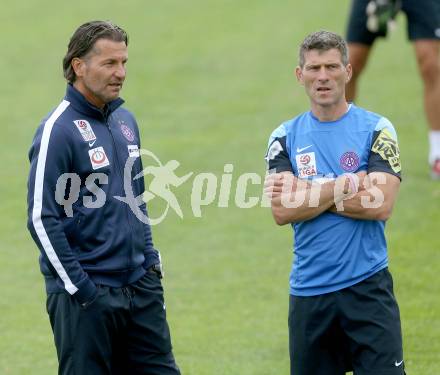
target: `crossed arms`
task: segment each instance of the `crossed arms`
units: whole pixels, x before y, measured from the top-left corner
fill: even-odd
[[[368,174],[364,171],[349,175],[342,175],[335,179],[321,184],[299,179],[289,171],[267,175],[263,190],[271,200],[272,213],[276,223],[281,225],[309,220],[326,211],[354,219],[373,220],[385,221],[390,217],[400,184],[400,179],[392,174],[383,172],[373,172]]]

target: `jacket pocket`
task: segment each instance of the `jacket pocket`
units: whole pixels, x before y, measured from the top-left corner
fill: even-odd
[[[81,244],[81,227],[84,220],[84,215],[80,212],[76,210],[72,218],[65,218],[63,222],[63,226],[66,237],[69,243],[73,249],[77,247]]]

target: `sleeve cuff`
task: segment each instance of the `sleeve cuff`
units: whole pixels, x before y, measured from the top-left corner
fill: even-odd
[[[389,169],[373,167],[367,170],[367,174],[374,172],[378,172],[387,173],[393,175],[397,177],[402,181],[401,172],[396,173],[393,171]]]
[[[157,264],[161,262],[160,259],[159,253],[156,249],[152,249],[148,251],[147,251],[144,256],[145,256],[145,260],[143,264],[143,268],[146,270],[148,270],[152,265]]]
[[[91,279],[87,277],[79,283],[77,285],[78,291],[73,295],[80,304],[90,301],[96,296],[97,292],[97,288],[96,286]]]

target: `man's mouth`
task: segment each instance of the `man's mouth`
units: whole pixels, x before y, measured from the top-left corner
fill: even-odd
[[[326,92],[332,90],[328,87],[319,87],[318,86],[317,91],[322,92]]]

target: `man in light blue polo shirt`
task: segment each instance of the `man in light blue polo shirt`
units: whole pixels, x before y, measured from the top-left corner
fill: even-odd
[[[346,42],[338,35],[325,31],[319,31],[308,36],[301,45],[296,75],[310,99],[311,110],[281,124],[271,135],[266,159],[271,172],[265,182],[265,192],[271,196],[273,217],[278,225],[291,224],[295,232],[294,261],[290,278],[289,332],[290,340],[291,375],[338,375],[354,369],[356,375],[385,375],[404,374],[402,343],[399,310],[393,292],[391,275],[388,271],[387,247],[384,232],[385,222],[390,216],[399,187],[401,167],[396,133],[390,121],[379,115],[347,103],[345,99],[345,85],[351,79],[352,70],[349,63]]]

